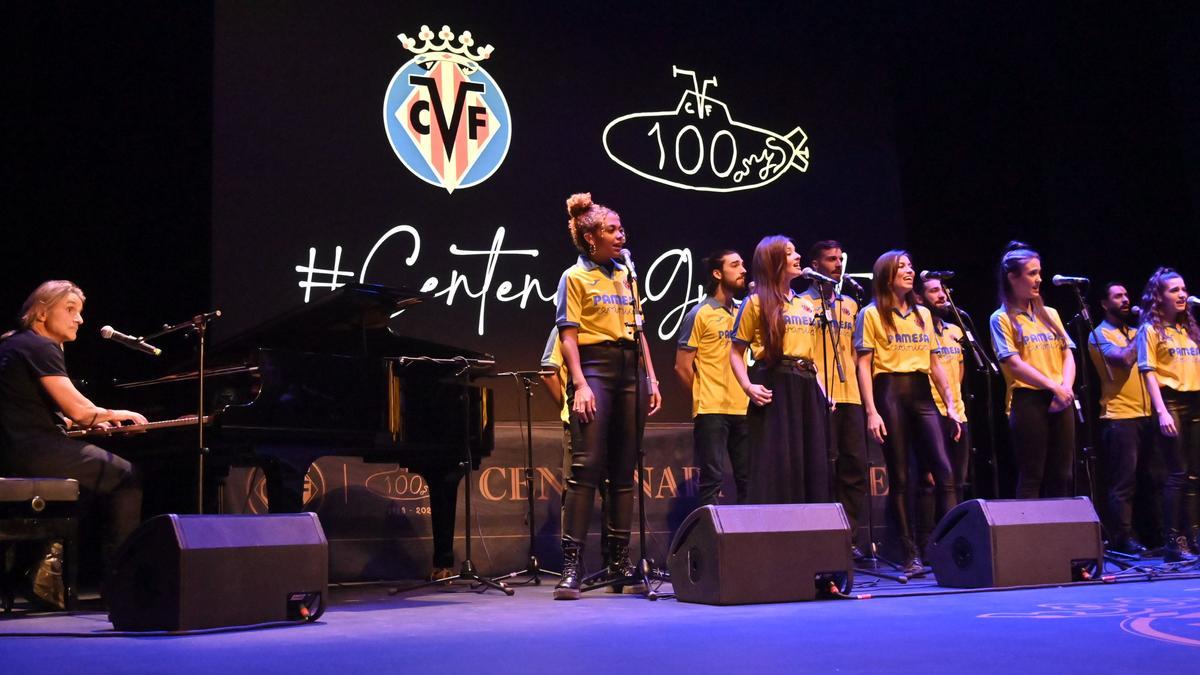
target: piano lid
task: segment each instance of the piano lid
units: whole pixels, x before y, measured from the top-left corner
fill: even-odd
[[[397,334],[390,330],[389,322],[395,313],[418,304],[430,296],[407,289],[373,284],[352,283],[312,302],[302,305],[214,345],[213,351],[222,354],[237,353],[259,348],[282,349],[307,352],[339,354],[351,356],[427,356],[437,358],[464,356],[469,358],[492,359],[490,355]]]

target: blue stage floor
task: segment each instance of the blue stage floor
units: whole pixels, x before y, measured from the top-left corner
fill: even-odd
[[[943,593],[930,583],[914,582],[903,588],[888,584],[854,589],[878,594],[867,600],[826,600],[806,603],[719,607],[596,592],[576,602],[554,602],[549,585],[519,588],[515,596],[429,590],[389,599],[383,587],[338,588],[333,590],[333,605],[316,624],[251,631],[163,637],[0,637],[0,671],[7,675],[30,673],[264,673],[393,672],[552,673],[869,672],[1024,672],[1087,673],[1127,671],[1195,673],[1200,659],[1200,578],[1179,579],[971,593]],[[0,621],[0,633],[103,633],[112,629],[103,612],[36,615]],[[929,591],[926,595],[899,596],[889,594]]]

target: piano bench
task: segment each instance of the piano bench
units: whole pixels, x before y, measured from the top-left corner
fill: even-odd
[[[0,600],[6,614],[11,612],[14,600],[14,590],[27,570],[15,568],[10,551],[12,543],[23,541],[51,542],[61,540],[63,548],[63,566],[64,600],[68,610],[74,609],[77,600],[78,542],[77,508],[79,497],[79,485],[75,479],[45,478],[0,478]]]

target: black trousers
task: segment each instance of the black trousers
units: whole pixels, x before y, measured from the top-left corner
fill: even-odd
[[[634,492],[633,475],[636,465],[636,455],[649,399],[644,380],[639,374],[637,350],[623,345],[588,345],[579,347],[580,361],[584,376],[595,398],[596,410],[592,421],[582,424],[577,413],[571,412],[572,459],[564,500],[562,529],[564,537],[582,546],[586,541],[596,491],[607,478],[609,487],[605,521],[610,527],[609,540],[616,544],[627,544],[630,538]],[[573,382],[568,382],[568,403],[573,407],[575,392]]]
[[[965,496],[969,464],[970,450],[969,424],[962,423],[959,439],[954,441],[955,422],[947,416],[940,416],[939,420],[948,457],[950,463],[956,502],[962,502]],[[920,473],[921,478],[917,493],[916,514],[916,541],[919,549],[923,550],[938,520],[937,511],[935,483],[932,473],[926,471]],[[914,466],[910,470],[920,470]]]
[[[958,440],[954,440],[955,422],[947,416],[940,416],[940,422],[942,427],[944,443],[946,444],[948,458],[950,462],[956,495],[956,501],[960,502],[964,500],[968,483],[971,443],[969,424],[965,422],[960,425],[960,434]]]
[[[49,436],[30,441],[28,447],[8,449],[3,456],[1,475],[20,477],[71,478],[79,482],[84,507],[89,509],[93,502],[101,502],[106,508],[107,522],[102,539],[102,562],[109,569],[119,546],[140,523],[141,516],[142,492],[140,480],[132,465],[124,459],[95,445],[69,438]]]
[[[1013,390],[1009,417],[1010,437],[1018,468],[1018,478],[1015,497],[1019,499],[1029,499],[1071,496],[1073,489],[1073,456],[1075,444],[1075,412],[1071,406],[1054,414],[1048,410],[1054,396],[1050,391],[1020,388]]]
[[[817,382],[815,373],[786,363],[771,367],[759,363],[750,371],[750,380],[772,390],[772,402],[764,406],[750,405],[747,415],[749,432],[750,464],[747,488],[747,504],[801,503],[818,503],[830,501],[830,465],[823,418],[826,403]]]
[[[1162,454],[1167,472],[1163,497],[1164,523],[1166,531],[1189,534],[1188,529],[1200,528],[1200,449],[1200,391],[1182,392],[1163,387],[1161,391],[1164,403],[1174,420],[1178,435],[1172,439],[1158,432],[1158,446]]]
[[[601,511],[603,519],[600,540],[602,549],[607,551],[607,545],[611,528],[611,523],[608,517],[608,483],[607,478],[596,487],[601,503]],[[571,479],[572,473],[571,467],[573,460],[572,453],[574,444],[570,423],[564,423],[562,444],[564,453],[563,460],[563,476],[564,484]],[[560,511],[560,523],[566,522],[566,500],[564,495]]]
[[[1109,541],[1124,542],[1134,535],[1133,516],[1135,494],[1141,494],[1150,508],[1149,514],[1154,530],[1162,530],[1162,495],[1165,478],[1164,464],[1156,446],[1157,428],[1153,416],[1125,419],[1103,419],[1101,437],[1108,483],[1107,507]]]
[[[882,373],[875,376],[873,382],[876,408],[884,422],[887,434],[884,439],[883,452],[888,471],[889,489],[889,504],[906,557],[917,554],[909,503],[916,501],[916,490],[922,474],[931,473],[934,483],[935,518],[943,515],[956,505],[954,478],[943,439],[940,415],[933,400],[928,374],[919,372],[906,373]],[[919,508],[920,521],[916,529],[923,533],[932,530],[934,521],[926,522]],[[912,480],[912,470],[917,471],[916,480]]]
[[[748,446],[748,427],[745,415],[717,414],[699,414],[694,419],[693,437],[694,445],[694,460],[699,468],[699,506],[719,504],[720,492],[724,478],[724,456],[728,453],[736,490],[736,503],[746,504],[749,465]]]
[[[868,481],[867,474],[868,455],[864,411],[861,404],[838,403],[832,413],[831,422],[831,450],[835,457],[835,496],[843,506],[851,525],[852,539],[857,532],[858,518],[862,514],[866,498]]]

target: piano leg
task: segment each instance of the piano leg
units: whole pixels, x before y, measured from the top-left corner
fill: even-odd
[[[298,513],[304,511],[304,501],[305,481],[309,468],[319,456],[292,458],[275,457],[269,457],[263,462],[262,469],[264,475],[268,502],[269,513]]]
[[[452,568],[455,562],[454,551],[454,536],[458,488],[464,474],[460,467],[447,467],[411,469],[422,475],[429,487],[429,493],[433,542],[433,567],[438,568]]]
[[[455,563],[454,544],[458,492],[464,473],[462,467],[449,465],[430,467],[410,467],[410,471],[420,474],[428,484],[433,542],[433,558],[432,563],[435,568],[453,568]],[[260,450],[259,455],[265,457],[262,467],[265,480],[269,512],[274,513],[296,513],[304,510],[305,478],[312,463],[328,452],[309,455],[292,452],[273,454]]]

